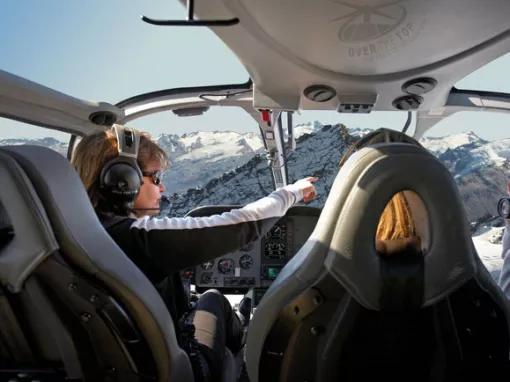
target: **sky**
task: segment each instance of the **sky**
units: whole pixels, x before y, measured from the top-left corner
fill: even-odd
[[[175,87],[245,82],[249,75],[238,60],[223,43],[207,28],[156,27],[142,22],[139,18],[142,14],[156,18],[184,19],[186,15],[185,9],[175,0],[98,0],[76,1],[49,0],[41,1],[17,0],[3,0],[0,16],[0,70],[4,70],[81,99],[114,103],[141,93]],[[167,112],[136,120],[136,127],[150,132],[155,136],[164,133],[180,134],[198,130],[230,130],[242,132],[257,131],[256,123],[241,110],[223,108],[209,111],[204,117],[179,118]],[[507,127],[510,115],[491,113],[472,113],[464,112],[438,123],[428,134],[437,136],[471,130],[487,140],[510,137]],[[406,117],[404,113],[380,112],[362,116],[341,115],[335,112],[306,112],[295,115],[296,124],[316,120],[325,124],[343,122],[349,127],[376,128],[382,126],[396,128],[403,126]],[[510,63],[509,54],[474,73],[460,83],[458,87],[510,92],[510,77],[505,75]],[[27,125],[0,118],[0,138],[37,138],[52,136],[66,141],[66,134]]]

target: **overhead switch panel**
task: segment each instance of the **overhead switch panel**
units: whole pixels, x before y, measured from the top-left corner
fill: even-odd
[[[340,94],[339,99],[340,103],[338,107],[338,112],[347,113],[367,113],[371,112],[375,104],[378,95],[372,94],[350,94],[348,95],[344,94]]]

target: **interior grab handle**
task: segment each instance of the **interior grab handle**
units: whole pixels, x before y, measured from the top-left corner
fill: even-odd
[[[222,20],[212,19],[214,20],[194,20],[194,0],[187,0],[187,20],[160,20],[154,19],[144,16],[141,17],[144,22],[154,25],[163,26],[230,26],[235,25],[239,23],[239,19],[235,18]]]

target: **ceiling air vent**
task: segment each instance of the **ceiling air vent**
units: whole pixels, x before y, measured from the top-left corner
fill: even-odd
[[[176,115],[180,117],[185,117],[196,116],[204,114],[205,112],[209,110],[209,106],[193,106],[195,107],[190,107],[175,109],[171,111]]]
[[[111,126],[116,122],[117,118],[116,114],[112,112],[108,111],[99,111],[93,113],[89,115],[89,120],[93,123],[100,126]]]
[[[354,95],[350,94],[349,95],[341,94],[339,98],[340,103],[337,110],[342,113],[367,113],[371,112],[375,104],[378,95],[372,94],[358,94]]]
[[[414,110],[418,108],[421,104],[423,100],[423,98],[415,95],[406,95],[408,96],[403,96],[398,98],[393,101],[393,106],[399,110],[409,111],[410,110]]]
[[[313,85],[306,88],[303,92],[306,98],[314,102],[326,102],[330,100],[336,96],[336,92],[333,88],[326,85]]]
[[[406,82],[402,87],[402,91],[409,94],[416,95],[421,95],[426,93],[432,90],[436,86],[437,82],[435,79],[428,77],[421,78],[417,78]]]

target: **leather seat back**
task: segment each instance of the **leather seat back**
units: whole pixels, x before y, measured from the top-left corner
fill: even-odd
[[[193,381],[193,376],[188,357],[178,345],[171,317],[158,293],[138,268],[128,259],[103,228],[94,211],[79,177],[65,158],[47,148],[31,146],[0,147],[0,167],[3,182],[0,200],[13,228],[15,238],[0,249],[0,281],[9,291],[9,298],[16,301],[15,307],[22,307],[22,314],[31,317],[24,322],[34,334],[35,342],[33,349],[42,360],[43,366],[59,365],[63,376],[88,380],[138,380],[153,379],[161,381]],[[52,326],[40,325],[52,321]]]
[[[480,261],[472,242],[465,214],[455,183],[445,167],[426,150],[406,143],[383,143],[362,149],[354,154],[339,171],[315,229],[307,242],[282,271],[257,308],[248,334],[247,349],[248,372],[252,381],[335,380],[362,380],[375,377],[396,380],[474,380],[508,370],[509,334],[509,304]],[[404,190],[412,191],[418,195],[426,211],[426,247],[424,252],[409,250],[390,258],[377,253],[375,243],[376,230],[382,211],[393,195]]]

